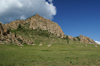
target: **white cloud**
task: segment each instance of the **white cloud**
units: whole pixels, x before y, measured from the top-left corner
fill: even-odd
[[[56,15],[56,7],[53,5],[52,0],[48,0],[48,2],[44,0],[0,0],[0,22],[4,22],[2,23],[13,21],[11,20],[21,19],[25,19],[32,16],[36,14],[38,14],[48,19],[53,19],[53,16]],[[51,3],[48,3],[49,2]]]
[[[23,15],[19,18],[21,19],[25,19],[25,16]]]
[[[100,41],[94,41],[99,44],[100,44]]]

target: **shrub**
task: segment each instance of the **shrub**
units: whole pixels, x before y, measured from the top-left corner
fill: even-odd
[[[20,23],[17,29],[18,30],[22,30],[22,27]]]
[[[69,40],[68,36],[66,36],[67,44],[69,44]]]
[[[80,38],[77,36],[76,38],[80,41]]]

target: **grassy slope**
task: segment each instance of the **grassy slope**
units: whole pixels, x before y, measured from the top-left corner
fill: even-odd
[[[68,45],[64,44],[52,44],[52,46],[51,47],[47,47],[47,46],[45,43],[44,45],[40,47],[40,46],[37,45],[33,46],[24,45],[24,47],[22,48],[17,46],[11,45],[0,45],[0,66],[92,66],[97,65],[95,66],[100,66],[100,47],[99,44],[97,48],[95,48],[94,45],[90,44],[88,44],[88,47],[85,47],[85,44],[72,44]]]
[[[39,34],[40,31],[30,29],[26,26],[29,24],[25,24],[27,25],[23,26],[27,28],[22,28],[24,29],[19,31],[13,30],[10,32],[16,32],[16,34],[20,35],[24,38],[26,39],[30,39],[34,40],[35,46],[32,46],[24,45],[22,48],[17,46],[11,45],[0,45],[0,66],[92,66],[96,65],[99,66],[100,64],[100,54],[99,49],[100,51],[100,47],[99,44],[97,48],[95,48],[93,44],[87,44],[89,46],[85,47],[86,44],[82,43],[81,43],[77,41],[70,41],[69,45],[65,44],[67,43],[67,41],[63,39],[57,38],[57,36],[51,34],[46,31],[42,31],[42,32],[42,35],[44,32],[44,36],[38,36],[41,35],[41,33]],[[47,47],[47,45],[51,43],[52,41],[53,43],[51,47]],[[39,47],[40,42],[42,42],[43,46]],[[48,35],[49,33],[49,37],[47,37]]]

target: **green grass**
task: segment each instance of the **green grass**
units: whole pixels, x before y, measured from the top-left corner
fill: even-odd
[[[67,40],[59,38],[55,35],[45,30],[36,29],[36,30],[29,29],[29,24],[25,24],[22,28],[22,30],[16,30],[18,29],[13,30],[9,30],[13,33],[16,33],[17,35],[21,35],[22,37],[26,39],[31,39],[29,40],[34,41],[35,46],[24,45],[21,49],[21,47],[10,44],[8,45],[0,45],[0,66],[100,66],[100,48],[99,44],[98,47],[94,47],[94,44],[86,44],[85,42],[85,44],[78,41],[71,41],[70,39],[69,44],[65,44],[67,43]],[[53,43],[51,47],[47,47],[48,44],[50,44]],[[41,43],[44,45],[40,47],[39,44]],[[87,47],[84,46],[87,45]]]
[[[91,44],[87,44],[87,47],[85,47],[85,44],[76,44],[74,43],[76,42],[72,42],[75,44],[72,44],[68,45],[59,43],[60,44],[52,44],[52,46],[51,47],[47,47],[47,44],[43,44],[43,46],[37,46],[39,45],[32,46],[24,45],[22,48],[18,46],[10,45],[0,45],[0,66],[95,66],[93,65],[98,66],[100,66],[100,48],[99,44],[97,48],[93,46],[95,45]]]

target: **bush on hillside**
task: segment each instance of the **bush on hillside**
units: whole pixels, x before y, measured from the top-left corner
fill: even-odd
[[[18,30],[22,30],[22,27],[20,23],[17,29]]]
[[[67,44],[69,44],[69,40],[68,36],[66,36]]]
[[[77,36],[76,38],[80,41],[80,38]]]
[[[45,30],[40,30],[36,33],[40,36],[44,36],[49,37],[50,34],[48,34],[50,33]]]

